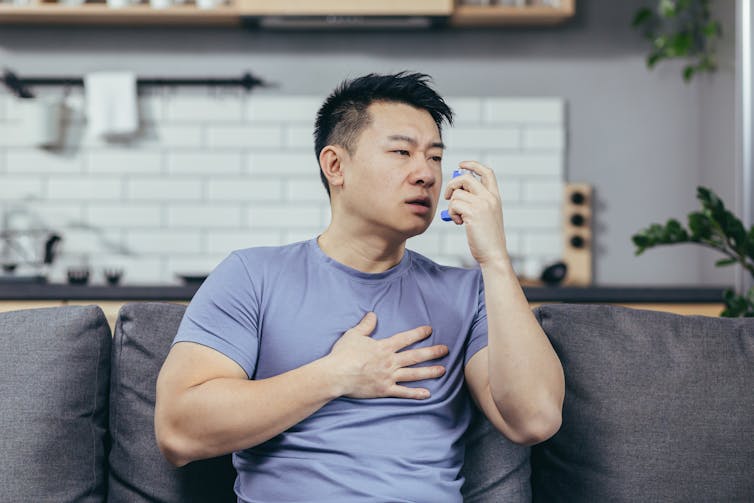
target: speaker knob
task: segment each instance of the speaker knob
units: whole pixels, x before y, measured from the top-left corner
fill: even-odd
[[[585,221],[585,217],[581,214],[576,213],[571,216],[570,221],[572,225],[579,227],[584,225]]]
[[[581,192],[577,191],[572,193],[570,198],[572,203],[578,205],[584,204],[585,200],[586,200],[586,196]]]
[[[580,236],[573,236],[570,240],[571,247],[578,248],[578,249],[583,248],[585,244],[585,239]]]

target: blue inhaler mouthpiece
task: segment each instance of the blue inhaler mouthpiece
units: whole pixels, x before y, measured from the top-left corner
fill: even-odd
[[[455,178],[464,174],[472,172],[469,170],[465,169],[461,168],[461,169],[454,170],[451,178]],[[445,221],[452,221],[452,219],[449,214],[447,210],[443,210],[440,215],[442,220]]]

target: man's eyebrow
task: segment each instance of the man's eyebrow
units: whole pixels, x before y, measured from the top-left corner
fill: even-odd
[[[415,146],[419,143],[413,138],[408,136],[402,135],[392,135],[388,137],[388,140],[395,141],[404,141],[414,146]],[[430,144],[430,147],[436,148],[445,149],[445,145],[441,142],[434,142]]]

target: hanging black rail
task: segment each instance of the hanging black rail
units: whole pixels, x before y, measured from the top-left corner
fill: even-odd
[[[240,87],[250,92],[254,87],[275,87],[247,72],[239,79],[221,78],[137,78],[137,86],[198,86],[221,87]],[[30,86],[84,86],[84,79],[75,77],[42,77],[20,78],[14,73],[6,69],[2,76],[2,82],[17,96],[23,98],[30,98],[34,96],[28,88]]]

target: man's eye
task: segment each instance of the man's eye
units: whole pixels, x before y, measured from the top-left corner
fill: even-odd
[[[400,155],[410,155],[408,150],[396,150],[392,152],[394,152],[399,154]]]
[[[440,162],[442,161],[442,157],[438,156],[434,156],[433,155],[432,160],[436,162]]]

